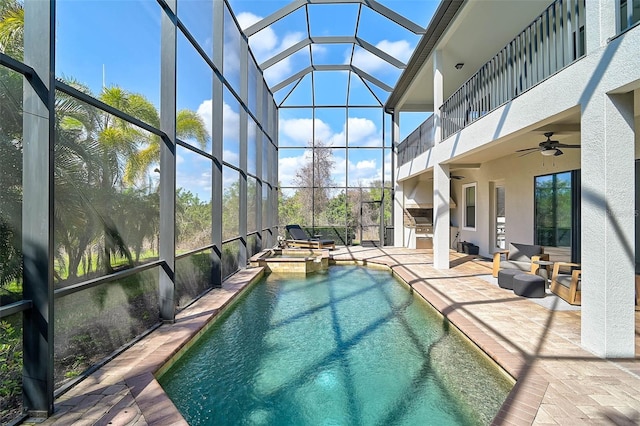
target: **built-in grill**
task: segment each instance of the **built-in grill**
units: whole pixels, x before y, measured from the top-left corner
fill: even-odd
[[[410,228],[415,228],[416,248],[432,248],[433,228],[432,222],[433,212],[433,208],[408,208],[406,211],[405,220],[408,218],[409,223],[404,225]]]

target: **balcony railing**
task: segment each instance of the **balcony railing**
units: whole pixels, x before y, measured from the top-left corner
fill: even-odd
[[[443,140],[450,136],[564,68],[585,54],[585,0],[557,0],[550,6],[506,46],[484,65],[448,99],[440,107],[442,119],[442,136]]]
[[[404,164],[433,147],[435,143],[434,138],[434,116],[432,115],[415,130],[404,140],[398,145],[398,164],[400,165]]]

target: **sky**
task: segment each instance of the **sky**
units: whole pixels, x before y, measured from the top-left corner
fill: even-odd
[[[56,75],[86,84],[97,96],[103,85],[115,85],[143,95],[155,105],[159,105],[160,83],[160,53],[159,42],[161,11],[155,0],[62,0],[57,3],[57,54]],[[308,36],[306,14],[308,8],[310,36],[353,36],[357,32],[358,37],[406,63],[419,40],[418,36],[365,7],[359,15],[357,4],[337,5],[312,4],[302,8],[252,36],[249,43],[258,64]],[[387,118],[384,128],[380,109],[362,108],[351,109],[347,118],[343,108],[319,108],[314,122],[309,108],[304,110],[281,108],[280,113],[280,142],[281,150],[279,179],[283,186],[291,185],[295,169],[308,154],[303,148],[310,140],[314,125],[317,139],[330,146],[343,146],[347,133],[350,146],[367,147],[382,146],[384,132],[386,146],[390,144],[390,122]],[[273,98],[282,106],[310,105],[313,95],[318,106],[345,105],[348,86],[350,105],[373,106],[386,101],[387,92],[348,71],[313,72],[314,92],[311,74],[275,93]],[[183,35],[178,36],[177,108],[193,109],[209,124],[211,115],[211,70]],[[352,60],[353,65],[392,87],[400,75],[400,70],[359,47],[343,44],[313,45],[313,64],[347,64]],[[349,170],[350,186],[359,183],[365,185],[381,177],[382,161],[386,162],[386,180],[390,175],[390,157],[381,158],[380,150],[365,149],[349,150],[348,160],[343,147],[334,149],[335,182],[340,185],[345,183],[345,170]],[[211,33],[213,24],[206,18],[212,15],[211,0],[186,0],[178,3],[178,15],[207,54],[212,55]],[[183,148],[178,150],[177,184],[189,189],[204,199],[210,198],[210,164]],[[246,28],[290,2],[280,0],[229,0],[240,27]],[[438,4],[435,0],[380,0],[381,4],[407,17],[424,29]],[[240,107],[229,91],[224,96],[225,161],[237,164],[237,130]],[[311,62],[310,48],[306,48],[265,70],[263,75],[271,87],[309,66]],[[225,76],[232,85],[237,86],[239,63],[234,45],[239,40],[237,35],[227,39],[224,68]],[[405,137],[427,117],[413,114],[401,118],[401,138]]]

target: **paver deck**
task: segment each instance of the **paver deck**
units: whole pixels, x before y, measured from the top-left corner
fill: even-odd
[[[497,425],[556,425],[599,424],[640,425],[640,313],[636,313],[636,359],[612,360],[601,359],[580,347],[580,311],[565,311],[551,310],[494,285],[484,279],[490,273],[485,262],[474,261],[473,257],[451,252],[451,269],[443,271],[432,268],[432,250],[414,250],[398,248],[359,248],[348,247],[331,252],[334,260],[386,265],[444,315],[518,381],[493,422]],[[208,322],[259,273],[261,269],[249,269],[236,274],[219,289],[214,290],[180,313],[175,323],[163,325],[104,366],[55,401],[56,412],[42,425],[178,425],[186,423],[153,377],[166,361],[187,347],[191,338],[204,330]]]

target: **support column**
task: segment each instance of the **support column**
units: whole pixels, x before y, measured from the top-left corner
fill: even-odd
[[[434,198],[434,207],[433,216],[434,220],[433,241],[433,255],[434,267],[437,269],[449,269],[450,225],[450,189],[449,164],[436,164],[434,167],[434,186],[433,190]]]
[[[394,243],[394,246],[399,247],[405,247],[404,240],[404,198],[403,183],[396,180],[394,183],[393,206]],[[398,111],[394,111],[392,115],[392,127],[391,131],[392,141],[392,164],[398,165],[397,152],[398,154],[397,147],[400,142],[399,137],[400,116]]]
[[[55,26],[55,4],[27,1],[24,5],[24,63],[34,69],[35,74],[26,79],[23,91],[23,192],[22,219],[22,248],[24,265],[23,276],[23,299],[32,301],[33,307],[25,311],[23,317],[23,372],[22,377],[24,407],[33,416],[47,416],[53,413],[54,361],[53,227],[54,183],[53,179],[55,132],[54,124],[55,114]]]
[[[582,307],[581,340],[585,348],[602,357],[633,357],[635,353],[634,327],[635,323],[634,297],[635,243],[635,229],[634,192],[634,150],[633,99],[632,94],[611,95],[596,94],[585,107],[581,119],[581,139],[582,253]]]
[[[433,216],[434,221],[433,240],[433,251],[434,267],[438,269],[449,269],[450,225],[450,185],[449,166],[446,164],[439,164],[437,156],[439,151],[436,147],[433,151],[436,155],[436,159],[433,172],[434,174],[433,203],[434,207]],[[436,50],[434,54],[434,140],[436,146],[442,141],[442,125],[440,107],[444,103],[443,82],[443,54],[441,50]]]
[[[160,318],[166,322],[173,322],[175,318],[175,245],[176,236],[175,232],[176,160],[175,156],[176,148],[176,63],[177,41],[175,15],[171,16],[165,11],[162,15],[161,30],[161,94],[160,103],[160,128],[167,136],[162,138],[160,153],[160,222],[159,257],[166,262],[160,271],[159,288]],[[176,0],[167,0],[167,5],[174,15],[176,10]]]
[[[606,1],[601,0],[589,2],[585,10],[585,23],[586,33],[585,48],[586,56],[607,45],[607,40],[617,34],[617,23],[616,19],[617,13],[618,3],[610,0]]]

